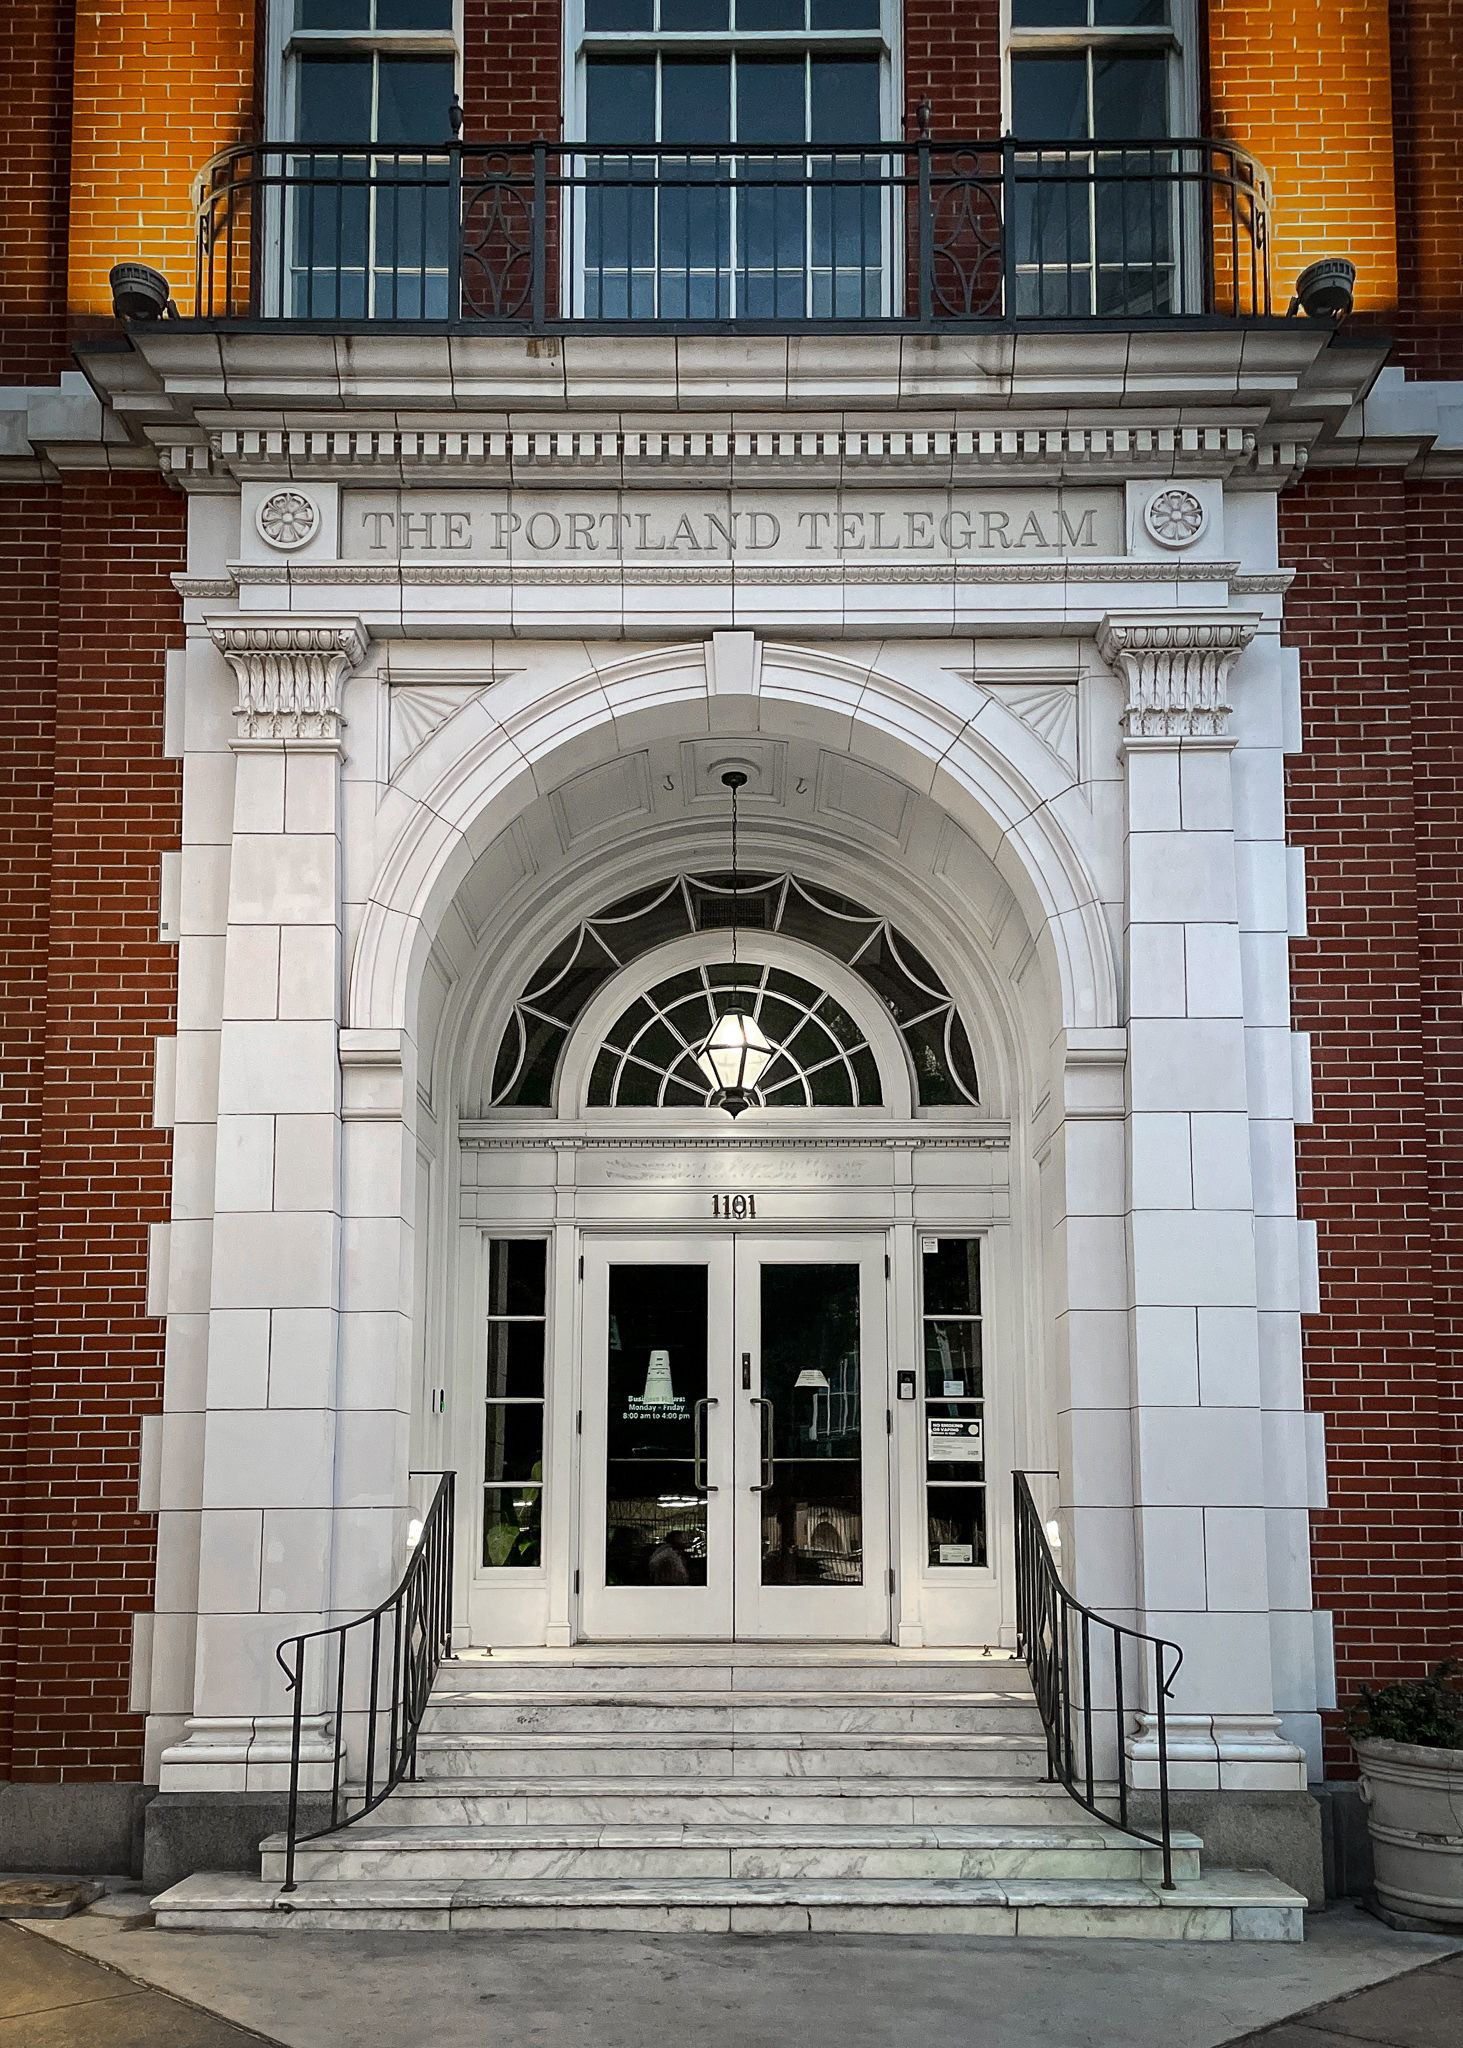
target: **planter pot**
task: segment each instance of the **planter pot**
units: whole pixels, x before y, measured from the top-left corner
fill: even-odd
[[[1463,1750],[1446,1750],[1375,1739],[1355,1743],[1373,1853],[1377,1901],[1385,1920],[1418,1931],[1463,1934]]]

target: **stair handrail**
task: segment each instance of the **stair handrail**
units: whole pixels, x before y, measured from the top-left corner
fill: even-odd
[[[1049,1781],[1060,1781],[1072,1797],[1097,1818],[1162,1851],[1163,1889],[1173,1890],[1166,1708],[1184,1653],[1178,1645],[1103,1617],[1074,1597],[1061,1580],[1029,1482],[1032,1477],[1057,1477],[1052,1471],[1013,1471],[1015,1518],[1015,1568],[1018,1647],[1027,1664],[1046,1736]],[[1125,1746],[1127,1713],[1123,1671],[1125,1641],[1137,1646],[1141,1673],[1152,1651],[1160,1831],[1155,1837],[1130,1819]],[[1118,1813],[1114,1815],[1097,1802],[1093,1754],[1094,1717],[1111,1713],[1116,1735]],[[1094,1703],[1091,1658],[1093,1632],[1106,1631],[1111,1640],[1112,1701]]]
[[[437,1477],[438,1483],[400,1583],[377,1607],[351,1620],[284,1639],[275,1653],[293,1701],[284,1894],[294,1890],[296,1845],[317,1840],[357,1821],[378,1807],[408,1775],[415,1781],[418,1734],[440,1662],[453,1659],[452,1640],[456,1470],[410,1472],[410,1477]],[[330,1824],[301,1836],[298,1815],[306,1645],[316,1641],[335,1644],[335,1700]],[[366,1715],[364,1803],[342,1817],[342,1772],[345,1756],[346,1668],[351,1637],[370,1627],[370,1660],[367,1700],[352,1712]],[[383,1623],[392,1616],[389,1699],[381,1701]],[[377,1750],[382,1721],[386,1723],[386,1752],[378,1789]],[[329,1648],[321,1653],[328,1674]]]

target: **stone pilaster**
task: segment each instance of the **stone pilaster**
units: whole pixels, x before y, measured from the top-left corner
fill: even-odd
[[[211,620],[208,629],[237,679],[234,804],[224,957],[202,1493],[194,1712],[185,1740],[164,1753],[160,1780],[164,1789],[274,1790],[286,1780],[288,1752],[287,1698],[274,1652],[284,1636],[320,1626],[333,1607],[341,1438],[338,1357],[342,1250],[339,1031],[342,976],[340,686],[368,638],[359,620],[258,615]],[[323,1753],[322,1699],[309,1697],[308,1747]]]
[[[1254,1215],[1227,680],[1256,631],[1255,618],[1226,614],[1178,616],[1135,614],[1105,618],[1098,648],[1127,687],[1120,743],[1126,782],[1125,982],[1129,1032],[1127,1083],[1131,1428],[1139,1627],[1177,1642],[1186,1653],[1171,1705],[1170,1774],[1176,1788],[1303,1788],[1304,1759],[1277,1731],[1272,1688]],[[1135,1783],[1153,1782],[1153,1724],[1146,1716],[1128,1751]]]

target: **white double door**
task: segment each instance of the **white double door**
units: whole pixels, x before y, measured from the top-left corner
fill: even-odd
[[[890,1633],[887,1317],[885,1241],[874,1236],[761,1236],[727,1233],[709,1237],[590,1238],[584,1243],[580,1636],[590,1640],[731,1639],[884,1640]]]

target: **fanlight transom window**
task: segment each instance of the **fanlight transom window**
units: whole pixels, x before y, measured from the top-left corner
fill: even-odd
[[[790,875],[742,875],[734,893],[730,874],[679,875],[620,900],[577,926],[541,961],[515,1005],[496,1051],[490,1101],[494,1109],[550,1108],[560,1061],[571,1031],[596,993],[616,974],[651,950],[707,930],[726,932],[733,919],[744,932],[775,932],[832,956],[873,991],[904,1041],[922,1108],[978,1103],[978,1082],[969,1038],[950,993],[930,963],[888,920],[839,894]],[[731,999],[730,959],[670,975],[629,1005],[609,1033],[591,1071],[589,1106],[698,1106],[710,1090],[688,1055]],[[826,992],[784,968],[744,962],[736,986],[756,1000],[761,1026],[779,1052],[757,1093],[766,1106],[874,1106],[882,1101],[876,1063],[860,1026]]]
[[[695,1053],[735,994],[752,1012],[775,1052],[754,1092],[760,1106],[859,1108],[883,1103],[877,1065],[867,1039],[851,1015],[827,992],[802,977],[779,967],[715,963],[691,968],[671,976],[634,1000],[610,1030],[595,1061],[588,1090],[588,1107],[695,1108],[709,1105],[712,1087]]]

